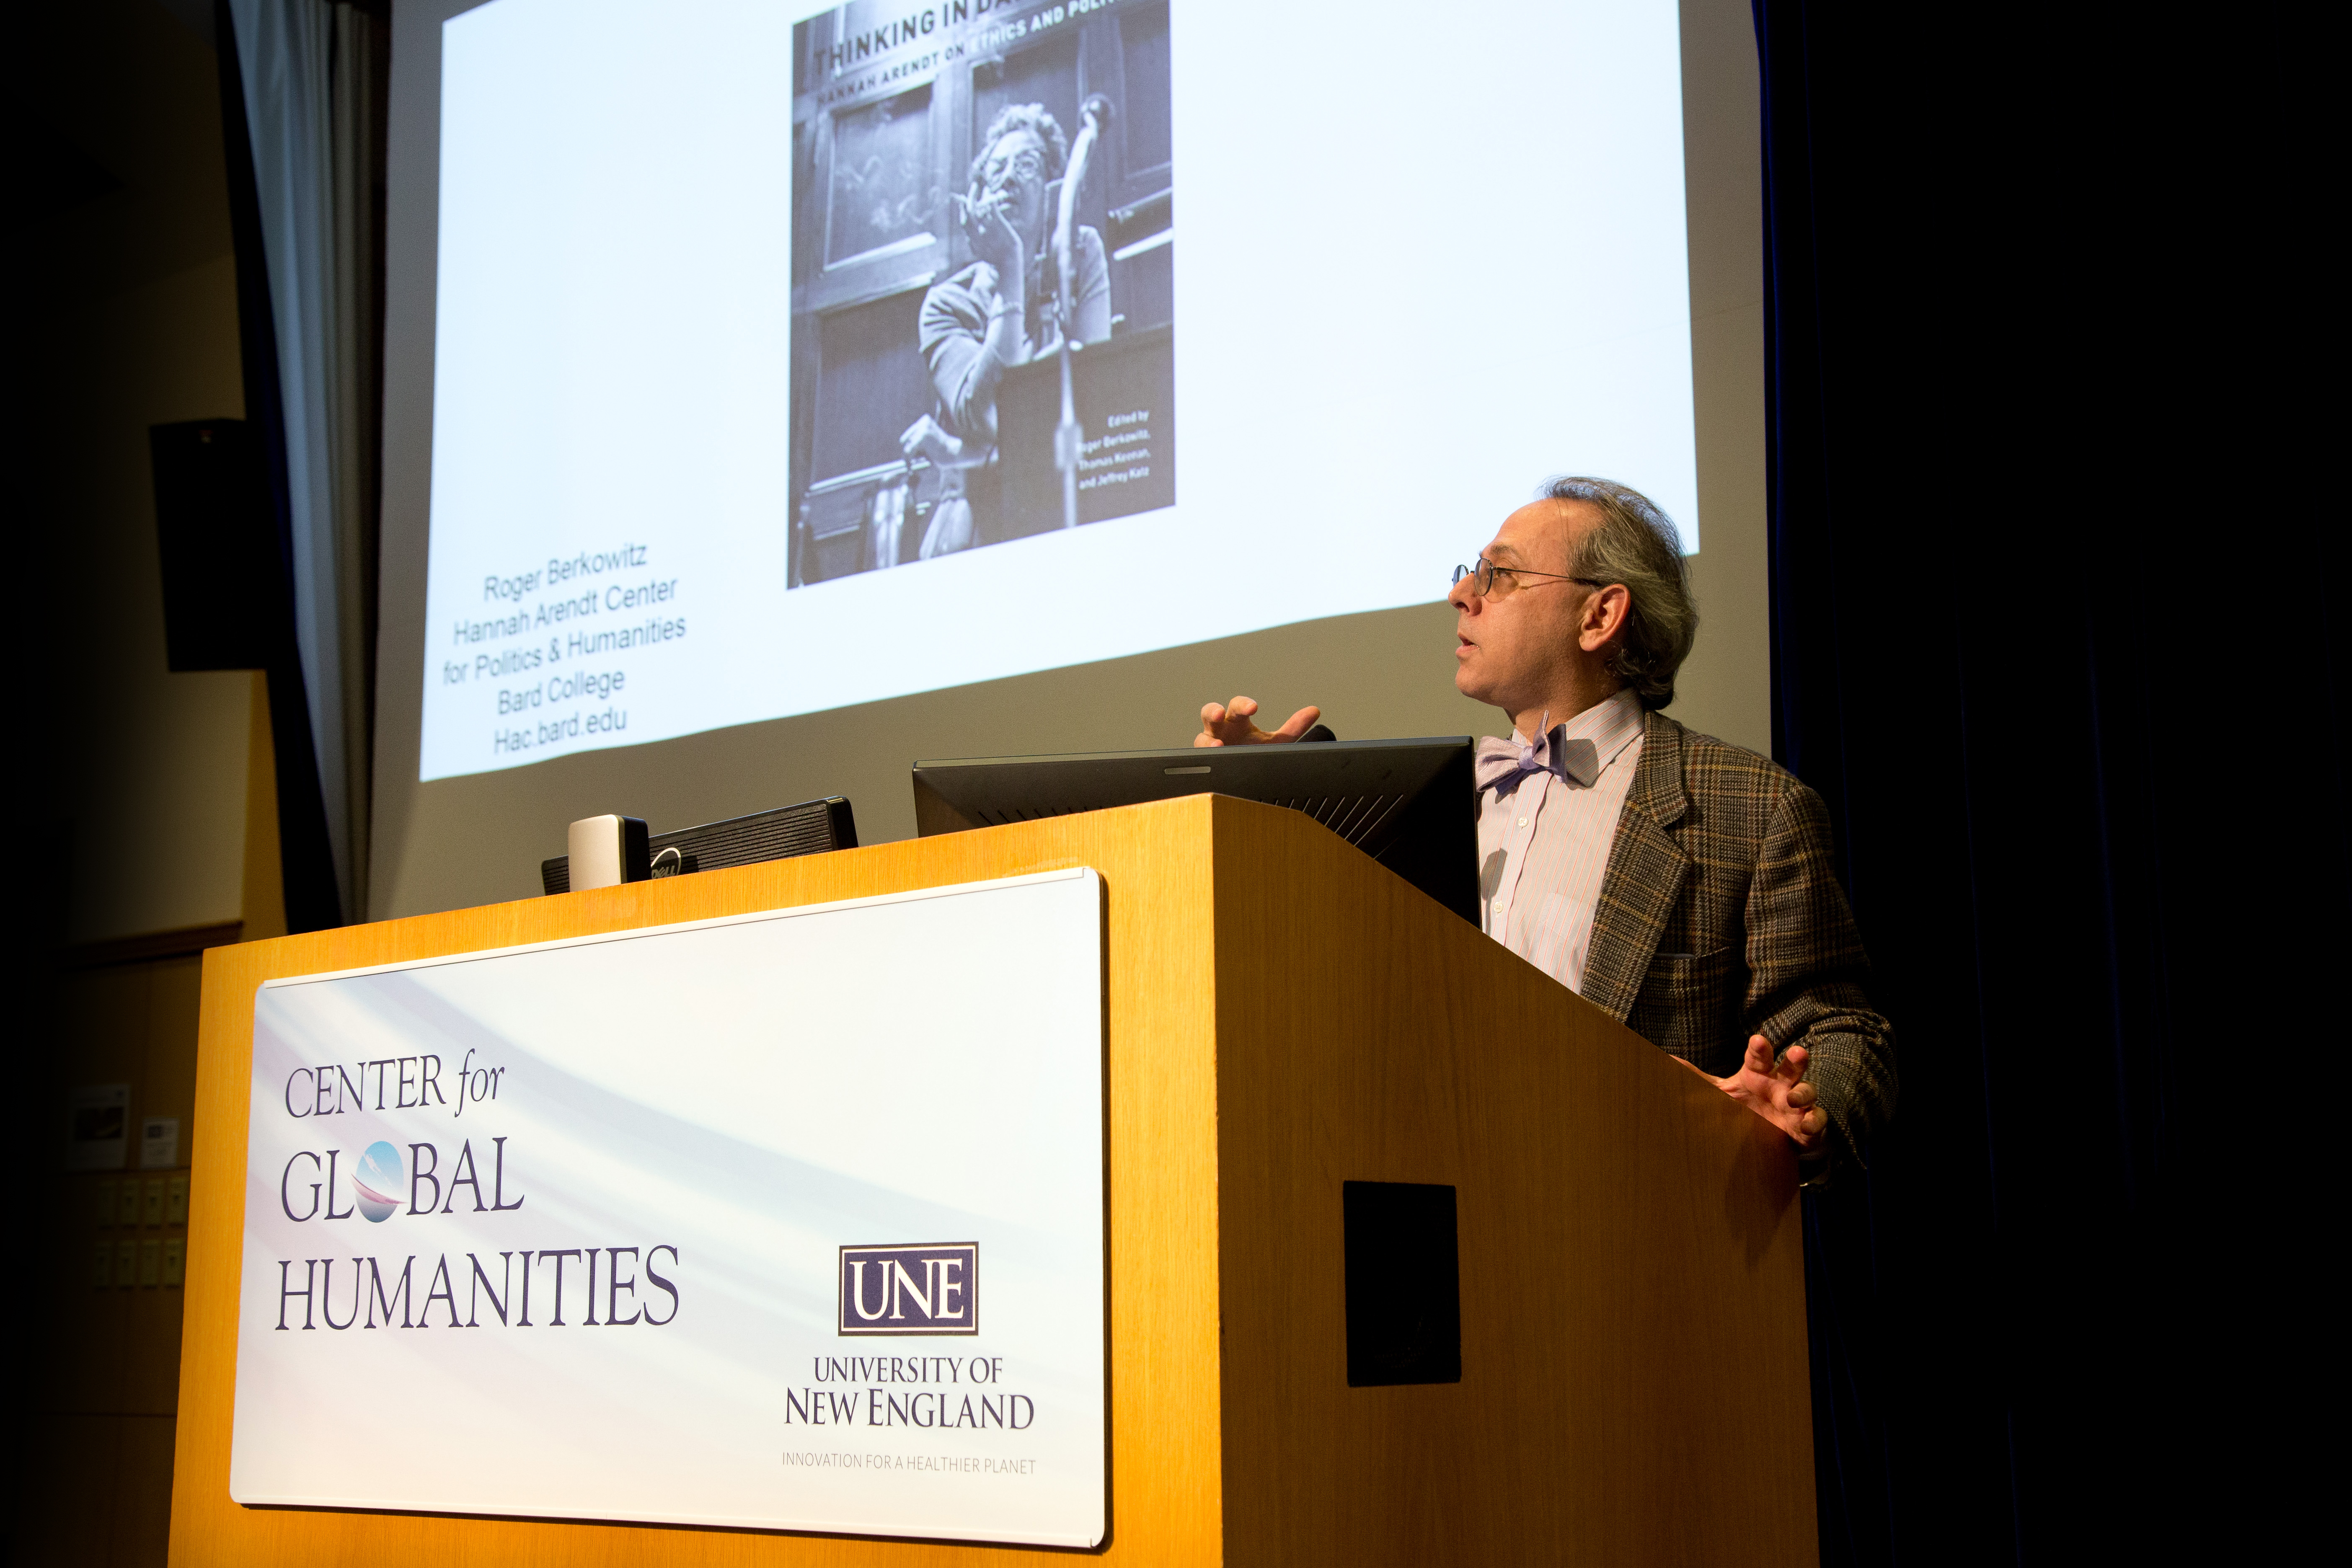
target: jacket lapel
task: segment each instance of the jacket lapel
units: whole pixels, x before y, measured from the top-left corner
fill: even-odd
[[[1580,994],[1622,1022],[1629,1014],[1649,968],[1664,926],[1680,895],[1690,864],[1668,830],[1680,820],[1688,803],[1684,780],[1680,724],[1654,710],[1646,716],[1643,746],[1612,847],[1596,908]]]

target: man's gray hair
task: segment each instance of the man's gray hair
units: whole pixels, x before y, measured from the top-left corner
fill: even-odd
[[[1637,695],[1644,709],[1662,709],[1674,701],[1675,674],[1694,646],[1698,621],[1676,528],[1648,498],[1622,484],[1591,477],[1560,477],[1548,481],[1539,491],[1539,498],[1583,502],[1599,512],[1599,521],[1582,533],[1569,569],[1571,575],[1629,589],[1630,606],[1626,627],[1610,660],[1610,670]]]

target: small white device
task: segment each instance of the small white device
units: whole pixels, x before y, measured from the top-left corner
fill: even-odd
[[[650,879],[648,829],[644,819],[608,814],[572,822],[567,834],[572,890],[600,888]]]

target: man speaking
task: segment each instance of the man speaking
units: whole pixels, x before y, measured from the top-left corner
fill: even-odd
[[[1790,1136],[1808,1185],[1859,1155],[1893,1111],[1897,1089],[1891,1029],[1864,994],[1867,961],[1832,868],[1827,814],[1818,795],[1769,759],[1686,729],[1664,714],[1698,622],[1674,525],[1639,492],[1602,479],[1553,479],[1536,501],[1512,513],[1474,566],[1455,568],[1456,689],[1509,716],[1512,738],[1480,742],[1476,774],[1482,921],[1488,933],[1697,1071]],[[1275,731],[1256,728],[1252,699],[1205,706],[1197,746],[1297,742],[1320,713],[1303,708]]]

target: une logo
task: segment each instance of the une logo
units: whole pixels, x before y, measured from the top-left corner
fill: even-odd
[[[398,1150],[389,1142],[378,1141],[365,1150],[352,1176],[357,1205],[370,1222],[382,1223],[394,1212],[402,1201],[398,1195],[404,1184],[404,1167]]]
[[[969,1335],[978,1333],[977,1244],[956,1244],[843,1246],[840,1249],[837,1317],[839,1335]]]

